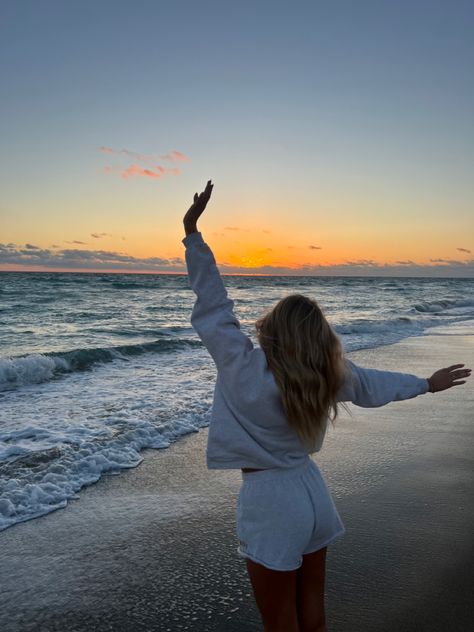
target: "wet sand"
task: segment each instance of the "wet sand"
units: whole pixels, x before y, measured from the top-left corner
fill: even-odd
[[[112,630],[118,632],[152,631],[251,632],[262,629],[242,560],[236,555],[235,503],[241,479],[239,471],[208,471],[205,466],[206,430],[186,437],[165,450],[147,450],[141,466],[116,476],[105,476],[61,510],[0,532],[0,628],[3,632]],[[474,584],[474,440],[474,390],[471,384],[377,409],[351,408],[352,418],[344,414],[329,431],[322,451],[314,456],[325,477],[348,532],[329,548],[326,586],[328,629],[332,632],[407,632],[466,631],[471,628],[474,615],[471,588]],[[429,375],[433,370],[458,362],[474,365],[474,335],[434,335],[409,339],[396,345],[350,354],[351,359],[364,366]]]

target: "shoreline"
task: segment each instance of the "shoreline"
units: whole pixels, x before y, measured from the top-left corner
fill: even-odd
[[[96,470],[92,475],[93,480],[92,483],[87,471],[83,473],[87,480],[80,481],[81,487],[77,487],[77,480],[70,480],[69,483],[74,489],[73,494],[68,498],[65,491],[64,496],[56,497],[57,506],[53,506],[45,501],[41,507],[41,512],[36,506],[37,514],[25,517],[23,516],[7,526],[4,525],[10,519],[8,512],[5,519],[5,504],[0,509],[0,533],[21,523],[37,519],[65,507],[68,503],[81,497],[85,489],[91,485],[96,484],[106,476],[112,474],[120,475],[128,470],[139,466],[143,460],[142,452],[150,448],[143,442],[144,447],[139,447],[136,451],[136,464],[131,464],[127,461],[122,462],[121,466],[115,459],[113,467],[121,469],[116,469],[112,472],[107,469],[107,462],[102,470],[98,474],[98,478],[96,478]],[[463,335],[474,335],[474,319],[459,321],[428,328],[429,334],[425,331],[417,332],[398,340],[394,340],[381,345],[363,346],[362,348],[345,352],[349,356],[360,353],[365,354],[369,354],[374,351],[381,350],[414,338],[423,337],[430,335],[442,336]],[[26,466],[29,467],[29,458],[35,459],[36,453],[21,456],[11,465],[13,473],[11,477],[15,478],[15,471],[12,465],[22,467],[22,462],[26,459]],[[191,430],[179,427],[177,436],[171,439],[172,443],[180,440],[188,434],[194,434],[195,430]],[[41,489],[34,489],[30,486],[30,492],[31,497],[44,498],[44,491]],[[19,503],[27,507],[31,510],[32,506],[24,499]],[[69,356],[73,353],[82,351],[76,350],[74,351],[65,352],[64,356]],[[46,380],[44,383],[40,381],[39,386],[47,386],[50,380]],[[200,430],[207,427],[199,423],[195,426]],[[61,355],[61,353],[53,352],[53,359]],[[105,446],[105,458],[108,459],[107,449],[111,446]],[[153,445],[154,441],[149,437],[148,445]],[[110,351],[107,347],[98,349],[104,351]],[[97,348],[93,348],[87,351],[95,352]],[[73,370],[73,376],[78,374],[79,372]],[[59,480],[59,489],[63,483]],[[189,341],[193,346],[196,341]],[[150,344],[156,344],[160,341],[155,341]],[[91,365],[97,363],[94,359]],[[121,350],[120,346],[114,349]],[[5,469],[8,473],[8,464]],[[8,511],[8,497],[7,500],[7,513]],[[46,504],[47,510],[43,511]],[[98,363],[104,363],[103,359]],[[68,385],[66,381],[65,386],[66,389]],[[57,450],[53,446],[51,450]],[[0,399],[2,396],[2,392],[0,392]],[[47,358],[50,355],[44,354]],[[208,395],[211,397],[211,390]],[[28,384],[27,386],[31,386],[34,384]],[[31,357],[27,354],[26,358]],[[17,357],[21,359],[22,355]],[[39,456],[41,461],[41,452]]]
[[[171,630],[253,632],[261,628],[244,565],[237,555],[234,519],[235,503],[241,479],[240,470],[206,470],[205,462],[206,429],[187,435],[164,450],[144,449],[141,466],[115,476],[103,476],[98,482],[81,490],[79,499],[70,501],[65,508],[12,526],[1,532],[2,562],[0,573],[0,628],[6,632],[30,630]],[[463,386],[374,409],[351,408],[352,417],[343,414],[329,430],[321,451],[312,456],[322,470],[346,528],[346,536],[329,547],[326,589],[328,627],[335,632],[381,631],[411,630],[419,632],[449,629],[468,629],[474,615],[468,588],[474,581],[471,543],[474,520],[472,451],[474,400],[471,383]],[[462,334],[439,335],[434,332],[381,347],[352,352],[347,355],[363,366],[427,375],[439,367],[460,362],[473,366],[474,336]]]

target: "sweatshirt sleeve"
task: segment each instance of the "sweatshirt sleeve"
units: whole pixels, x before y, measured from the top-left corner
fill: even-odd
[[[218,369],[222,369],[230,364],[237,358],[242,358],[245,354],[253,349],[253,344],[250,338],[241,331],[240,324],[233,311],[234,303],[228,296],[213,254],[209,246],[204,242],[201,232],[197,231],[189,234],[182,241],[186,248],[185,257],[190,285],[197,297],[191,316],[191,324],[210,353]]]
[[[362,368],[346,359],[349,372],[340,394],[340,401],[349,401],[361,407],[380,407],[390,402],[413,398],[428,391],[429,385],[427,379],[410,374]]]

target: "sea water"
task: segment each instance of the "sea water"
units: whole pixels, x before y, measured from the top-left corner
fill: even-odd
[[[174,441],[209,424],[216,368],[189,322],[195,298],[186,275],[0,272],[0,530],[65,506],[83,487],[97,481],[104,474],[114,474],[140,464],[142,448],[166,448]],[[224,276],[224,281],[243,330],[257,346],[254,322],[284,296],[298,292],[317,300],[348,351],[390,344],[409,336],[423,335],[441,324],[444,331],[463,332],[472,327],[474,315],[474,279]]]

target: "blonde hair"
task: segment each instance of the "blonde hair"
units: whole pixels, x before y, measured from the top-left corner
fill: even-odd
[[[265,353],[268,365],[274,376],[282,397],[283,406],[290,425],[294,428],[303,443],[311,449],[329,419],[333,424],[338,414],[336,395],[344,381],[345,367],[341,343],[316,302],[310,298],[300,294],[292,294],[280,300],[272,310],[255,322],[259,344]]]

